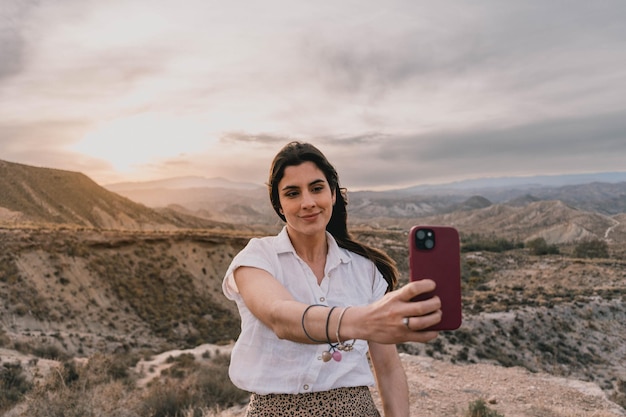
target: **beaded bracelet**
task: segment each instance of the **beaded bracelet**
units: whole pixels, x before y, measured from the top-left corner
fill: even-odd
[[[342,311],[338,319],[337,327],[336,331],[337,349],[341,351],[345,351],[348,352],[353,350],[353,347],[357,339],[353,339],[351,343],[347,343],[341,342],[340,336],[339,333],[341,323],[343,316],[345,313],[351,306],[346,306]]]
[[[330,308],[326,320],[325,332],[327,341],[324,341],[315,339],[307,332],[305,324],[305,317],[310,308],[317,306],[327,307],[322,304],[313,304],[308,306],[303,313],[301,322],[303,330],[308,339],[315,343],[328,343],[329,349],[323,352],[321,357],[324,362],[328,362],[332,359],[338,362],[342,360],[342,355],[340,351],[351,351],[355,342],[354,339],[351,344],[344,344],[339,341],[339,326],[344,313],[349,307],[344,308],[340,316],[336,333],[337,339],[337,343],[333,344],[330,339],[329,330],[329,326],[332,312],[338,307],[334,306]]]
[[[332,359],[338,362],[341,361],[342,357],[341,352],[337,351],[338,343],[333,344],[330,339],[329,332],[329,325],[332,312],[338,307],[334,306],[330,308],[330,309],[327,317],[325,331],[328,345],[330,346],[329,350],[322,353],[322,360],[325,362],[331,361],[329,360]]]

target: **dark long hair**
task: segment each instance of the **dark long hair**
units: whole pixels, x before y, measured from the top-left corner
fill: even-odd
[[[376,266],[388,284],[388,291],[393,290],[397,284],[398,274],[395,261],[382,251],[359,242],[352,237],[347,228],[347,202],[345,189],[340,188],[338,175],[335,169],[321,152],[312,144],[295,141],[289,143],[282,148],[275,157],[271,165],[268,186],[271,204],[279,217],[286,222],[285,216],[280,212],[281,208],[279,198],[278,185],[284,175],[285,168],[289,166],[296,166],[306,162],[313,162],[324,174],[331,188],[335,194],[336,200],[329,223],[327,224],[326,229],[335,239],[339,246],[370,259]]]

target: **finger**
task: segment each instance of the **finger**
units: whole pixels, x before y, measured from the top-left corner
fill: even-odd
[[[402,305],[402,317],[416,317],[425,316],[436,312],[441,309],[441,301],[438,296],[434,296],[430,298],[422,301],[413,301],[407,302]]]
[[[434,291],[436,287],[435,281],[428,279],[421,280],[415,281],[409,283],[400,289],[403,300],[408,301],[414,297],[418,295]]]
[[[402,324],[409,330],[414,332],[417,331],[421,331],[439,323],[441,321],[442,315],[441,309],[430,314],[421,316],[406,317],[402,320]]]

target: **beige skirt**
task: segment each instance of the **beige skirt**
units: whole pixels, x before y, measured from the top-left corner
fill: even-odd
[[[264,395],[252,394],[245,417],[309,417],[313,416],[336,417],[381,417],[375,405],[368,387],[355,387],[340,388],[328,391],[297,394],[272,394]]]

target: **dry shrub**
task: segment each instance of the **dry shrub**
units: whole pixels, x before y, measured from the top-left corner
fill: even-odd
[[[20,362],[14,363],[3,363],[0,367],[0,410],[6,409],[18,403],[31,388],[32,384],[27,379]]]
[[[181,416],[184,410],[192,408],[193,404],[192,396],[190,387],[177,381],[167,378],[167,379],[155,381],[151,386],[143,399],[141,407],[141,415],[155,417],[176,417]]]
[[[92,388],[72,388],[63,386],[55,390],[42,390],[27,401],[26,411],[21,415],[32,417],[107,417],[111,416],[122,417],[141,417],[136,411],[138,407],[136,398],[130,394],[128,388],[118,380]]]
[[[487,405],[485,401],[480,399],[474,401],[469,404],[468,409],[466,416],[469,417],[503,417],[503,415],[494,410],[490,409]]]
[[[131,379],[125,373],[122,378],[117,372],[114,358],[106,355],[96,355],[83,365],[73,361],[66,362],[51,372],[43,383],[38,386],[27,398],[22,415],[30,417],[106,417],[110,416],[123,417],[141,417],[136,411],[138,407],[137,398],[133,394]]]
[[[11,340],[7,334],[3,327],[0,327],[0,347],[9,347],[11,344]]]
[[[229,407],[244,402],[248,397],[248,393],[239,389],[233,385],[228,376],[229,357],[225,355],[216,355],[209,365],[201,364],[191,367],[189,357],[182,357],[174,360],[175,364],[165,375],[151,383],[143,398],[141,415],[153,417],[177,417],[190,416],[199,417],[207,414],[207,410],[213,410]]]
[[[154,380],[147,389],[138,389],[135,384],[136,375],[131,372],[132,357],[96,354],[86,362],[68,361],[52,371],[42,383],[32,390],[23,404],[20,416],[41,417],[201,417],[213,412],[245,401],[249,395],[234,386],[228,377],[229,355],[217,355],[208,363],[196,363],[192,355],[182,355],[177,358],[172,358],[170,370]]]

